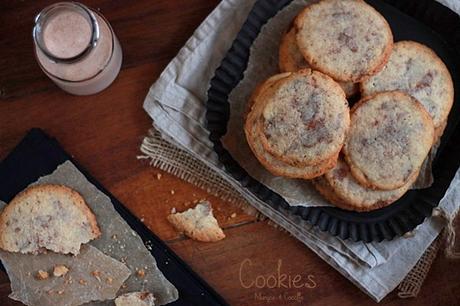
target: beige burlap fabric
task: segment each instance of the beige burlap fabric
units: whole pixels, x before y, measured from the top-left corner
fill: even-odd
[[[206,191],[211,194],[224,200],[235,204],[243,209],[247,213],[251,215],[259,215],[255,209],[247,203],[247,202],[234,188],[202,162],[194,158],[187,152],[171,144],[162,138],[159,132],[153,128],[148,131],[148,136],[144,138],[141,147],[141,152],[146,155],[137,157],[141,159],[145,158],[150,159],[150,164],[155,167],[165,171]]]
[[[230,202],[235,203],[251,215],[261,216],[236,190],[218,175],[202,162],[194,158],[187,152],[171,144],[162,138],[159,132],[152,128],[144,139],[141,147],[141,151],[144,155],[139,156],[140,159],[149,159],[152,166],[156,167],[176,176],[207,191],[207,192]],[[398,287],[398,296],[402,298],[416,297],[430,269],[432,263],[438,252],[441,239],[437,238],[427,250],[411,271],[400,284]]]

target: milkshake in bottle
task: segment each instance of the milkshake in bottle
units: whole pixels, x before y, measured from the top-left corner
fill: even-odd
[[[103,16],[80,3],[72,2],[60,2],[47,7],[36,16],[33,34],[36,58],[41,68],[47,76],[61,88],[69,93],[77,95],[90,95],[101,91],[107,87],[114,81],[120,70],[122,59],[122,52],[119,42],[110,25]]]

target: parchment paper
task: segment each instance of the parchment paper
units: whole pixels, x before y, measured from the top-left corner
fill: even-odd
[[[74,189],[82,195],[96,217],[102,233],[101,237],[88,243],[107,255],[123,263],[133,272],[118,293],[119,294],[136,291],[147,291],[153,293],[159,306],[175,301],[178,297],[178,291],[164,276],[157,266],[155,260],[137,233],[133,231],[120,215],[116,212],[110,199],[87,180],[85,176],[69,161],[67,161],[59,166],[52,174],[42,177],[34,184],[39,184],[48,183],[65,185]],[[107,302],[91,303],[91,305],[114,305],[113,301],[105,301]],[[145,272],[142,277],[136,272],[142,269]]]
[[[278,55],[279,45],[283,34],[295,16],[307,5],[317,1],[313,0],[295,0],[264,25],[252,46],[247,68],[245,72],[244,77],[231,93],[229,97],[230,109],[230,117],[228,125],[228,131],[223,140],[227,149],[239,164],[253,177],[283,197],[292,206],[332,206],[327,201],[323,199],[308,181],[299,179],[292,179],[275,176],[265,169],[257,160],[247,144],[243,128],[247,102],[253,90],[258,84],[274,74],[279,73],[278,64]],[[412,188],[425,188],[430,186],[433,181],[431,170],[431,162],[435,155],[437,146],[435,145],[423,165],[418,179]]]
[[[114,299],[119,288],[132,272],[124,264],[106,255],[91,245],[83,245],[79,254],[75,256],[52,253],[34,255],[13,253],[0,251],[0,257],[10,279],[12,292],[9,297],[28,305],[38,305],[42,306],[49,305],[72,306],[99,300]],[[70,271],[62,277],[53,277],[51,272],[57,264],[66,266]],[[35,277],[38,270],[47,271],[50,276],[46,279],[40,280]],[[93,271],[98,271],[98,278],[92,275]]]

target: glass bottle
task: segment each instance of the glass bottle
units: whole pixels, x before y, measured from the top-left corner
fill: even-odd
[[[58,86],[67,92],[77,95],[90,95],[101,91],[107,87],[114,81],[120,70],[122,61],[122,52],[119,42],[107,20],[99,13],[77,2],[60,2],[44,8],[36,17],[33,32],[33,37],[37,62],[46,75]]]

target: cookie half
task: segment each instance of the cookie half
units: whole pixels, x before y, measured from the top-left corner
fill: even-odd
[[[383,70],[361,83],[361,91],[364,96],[369,96],[382,91],[400,90],[409,94],[421,102],[433,118],[435,128],[441,127],[444,121],[446,121],[454,100],[454,90],[452,78],[447,68],[440,58],[428,47],[419,43],[411,41],[402,41],[394,44],[393,51],[388,62]]]
[[[321,163],[333,157],[341,150],[349,124],[349,112],[348,103],[340,86],[329,77],[319,72],[306,69],[291,73],[289,76],[278,81],[268,90],[261,95],[261,102],[259,112],[254,115],[259,116],[260,124],[260,140],[265,150],[280,160],[295,166],[304,165],[313,165]]]
[[[313,68],[323,72],[337,80],[344,81],[359,82],[381,70],[387,61],[392,49],[393,41],[392,32],[385,18],[372,7],[361,0],[324,0],[306,7],[295,20],[298,46],[305,59]]]
[[[10,252],[30,253],[36,254],[45,249],[64,254],[70,253],[75,255],[79,253],[81,244],[87,243],[101,235],[95,216],[85,202],[82,196],[72,189],[65,186],[47,184],[29,187],[15,197],[4,209],[0,216],[0,248]]]
[[[388,190],[400,188],[412,179],[418,172],[434,141],[434,126],[431,117],[420,102],[403,92],[394,91],[381,93],[363,99],[354,106],[351,111],[351,122],[348,136],[343,151],[352,174],[360,184],[369,188]]]
[[[358,183],[352,175],[349,167],[343,159],[339,158],[335,167],[324,175],[314,180],[314,185],[321,194],[334,205],[344,209],[358,211],[369,211],[381,208],[389,205],[397,200],[404,195],[414,182],[417,176],[413,176],[411,180],[401,187],[394,190],[376,190],[365,187]]]
[[[279,51],[279,67],[281,72],[294,72],[303,69],[310,68],[310,66],[303,56],[298,47],[297,44],[295,28],[291,27],[283,36],[280,46]],[[348,98],[353,96],[359,92],[359,84],[351,82],[342,82],[338,81],[339,85],[341,86],[345,93]]]

